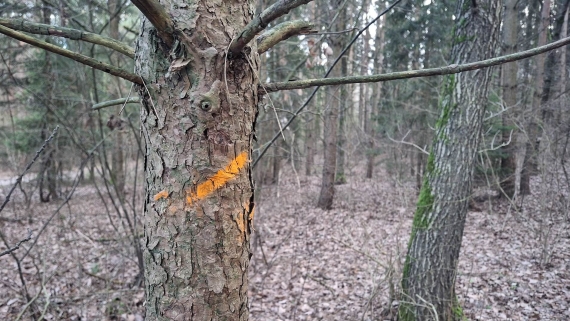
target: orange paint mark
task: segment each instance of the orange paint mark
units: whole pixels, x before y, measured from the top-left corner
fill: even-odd
[[[154,201],[158,201],[158,200],[163,198],[166,199],[167,199],[169,195],[167,191],[165,190],[163,190],[161,191],[154,196]]]
[[[238,175],[242,168],[246,165],[248,158],[247,152],[242,152],[231,162],[224,169],[220,170],[215,174],[204,182],[199,184],[196,189],[196,193],[188,192],[186,199],[187,204],[190,205],[195,202],[199,200],[203,199],[212,193],[226,184],[230,180],[234,178]]]

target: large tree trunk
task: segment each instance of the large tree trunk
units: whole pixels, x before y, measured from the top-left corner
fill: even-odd
[[[417,206],[402,279],[403,298],[400,308],[400,320],[459,320],[461,317],[458,312],[454,286],[457,266],[470,193],[474,166],[479,145],[484,114],[487,103],[487,92],[493,70],[489,69],[467,72],[446,78],[444,96],[441,102],[442,113],[436,126],[437,130]],[[494,55],[500,20],[500,7],[496,0],[473,1],[463,0],[458,3],[457,22],[452,57],[453,63],[465,63],[489,58]]]
[[[144,78],[146,84],[138,89],[143,101],[141,113],[142,128],[146,141],[146,190],[143,249],[144,253],[147,320],[247,320],[249,315],[247,296],[248,285],[249,241],[253,211],[253,188],[249,163],[252,146],[252,132],[256,116],[258,78],[254,77],[258,70],[258,56],[255,48],[245,48],[246,54],[227,60],[225,52],[231,40],[250,20],[254,10],[254,1],[197,2],[192,4],[179,0],[164,6],[174,21],[173,45],[170,51],[158,38],[155,30],[145,18],[137,44],[136,72]]]

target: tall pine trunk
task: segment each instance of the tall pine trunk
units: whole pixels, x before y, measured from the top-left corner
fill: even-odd
[[[455,293],[455,282],[457,266],[471,189],[472,177],[481,135],[484,114],[487,103],[487,94],[493,68],[467,72],[447,77],[441,104],[441,115],[436,126],[436,135],[434,140],[416,210],[403,273],[402,285],[403,295],[399,313],[401,320],[459,320],[461,317]],[[500,20],[500,7],[496,0],[483,0],[479,1],[461,0],[458,4],[452,59],[453,63],[461,64],[489,58],[494,55]]]
[[[142,131],[146,141],[145,165],[147,197],[145,201],[143,250],[144,254],[147,320],[248,320],[248,292],[249,242],[253,212],[253,187],[249,165],[252,146],[252,133],[256,115],[259,62],[256,48],[244,48],[245,53],[227,60],[226,50],[233,37],[251,20],[254,10],[254,1],[193,2],[178,0],[163,6],[174,21],[173,42],[171,49],[165,46],[148,20],[144,19],[136,51],[136,73],[144,78],[145,84],[138,89],[143,102],[141,113]]]

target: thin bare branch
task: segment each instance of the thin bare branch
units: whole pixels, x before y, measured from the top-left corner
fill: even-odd
[[[20,260],[23,261],[37,243],[41,235],[53,219],[60,211],[64,207],[68,204],[81,180],[81,174],[84,168],[91,159],[95,153],[98,148],[103,144],[105,137],[103,140],[99,141],[94,147],[87,152],[87,156],[81,163],[78,168],[76,176],[68,193],[66,197],[58,206],[49,218],[44,222],[42,226],[38,231],[35,237],[33,242],[23,255]]]
[[[351,32],[356,31],[359,29],[357,28],[351,28],[349,29],[337,31],[321,32],[317,32],[313,34],[317,35],[333,35],[347,33]]]
[[[0,24],[0,32],[8,36],[46,50],[66,57],[91,67],[105,72],[122,78],[137,84],[142,84],[142,78],[139,76],[126,71],[120,68],[99,61],[90,57],[82,55],[46,42],[37,39],[22,33],[6,27]]]
[[[258,53],[260,54],[267,51],[278,43],[287,39],[293,36],[303,34],[312,34],[318,32],[314,28],[313,24],[300,20],[294,20],[281,23],[263,33],[257,40],[258,48]]]
[[[28,234],[27,237],[21,240],[13,247],[6,250],[2,252],[0,252],[0,257],[11,253],[17,250],[18,250],[22,243],[29,241],[32,237],[32,230],[28,230]]]
[[[169,15],[164,8],[158,1],[154,0],[130,0],[142,13],[151,23],[156,29],[159,37],[170,47],[173,43],[173,39],[174,25],[172,20]]]
[[[134,49],[123,43],[114,39],[93,33],[70,28],[52,26],[52,25],[36,23],[20,19],[12,19],[0,18],[0,24],[11,29],[36,34],[55,36],[62,37],[74,40],[80,40],[107,47],[123,54],[133,59],[134,59]]]
[[[239,54],[247,44],[260,32],[266,28],[269,23],[287,13],[292,9],[312,1],[313,0],[280,0],[275,3],[266,9],[258,16],[253,19],[236,38],[231,44],[229,50],[230,56]]]
[[[343,56],[360,36],[365,31],[374,23],[380,19],[384,15],[403,0],[396,0],[377,15],[377,17],[373,19],[364,26],[352,39],[342,51],[331,65],[327,71],[324,76],[326,78],[331,73],[333,69]],[[318,85],[312,92],[302,105],[296,110],[294,114],[284,126],[283,129],[287,129],[295,119],[303,110],[309,103],[318,91],[320,87]],[[268,150],[271,145],[278,139],[279,135],[277,134],[265,145],[253,163],[252,167],[254,168],[262,157],[263,157]],[[261,92],[265,91],[264,84],[260,84],[262,90]],[[334,19],[336,19],[336,15]]]
[[[441,75],[454,74],[467,71],[486,68],[506,63],[524,59],[550,51],[566,45],[570,44],[570,36],[553,43],[513,54],[498,57],[476,62],[459,65],[453,64],[448,66],[421,70],[415,70],[365,76],[358,76],[331,78],[311,79],[285,82],[267,83],[260,85],[268,92],[273,92],[283,90],[287,90],[308,88],[318,86],[325,86],[346,84],[380,82],[395,80]]]
[[[92,106],[92,110],[96,110],[112,106],[125,104],[128,103],[139,103],[140,101],[139,97],[131,97],[127,98],[122,98],[114,100],[102,102],[94,105]]]
[[[34,158],[29,162],[21,174],[17,178],[15,182],[6,196],[3,202],[0,206],[0,214],[6,205],[7,205],[11,198],[11,196],[15,189],[21,182],[24,176],[36,161],[46,147],[55,136],[59,130],[59,126],[56,126],[49,137],[45,140],[40,149],[36,151]]]
[[[413,143],[404,140],[408,135],[411,132],[409,131],[408,131],[401,140],[395,140],[389,136],[387,136],[388,139],[393,142],[398,144],[402,144],[409,145],[416,148],[424,154],[426,155],[430,155],[430,153],[423,148]]]

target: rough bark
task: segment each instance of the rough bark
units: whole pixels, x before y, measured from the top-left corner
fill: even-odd
[[[474,166],[479,146],[484,113],[486,108],[488,88],[492,74],[491,68],[447,77],[441,103],[442,113],[436,127],[436,135],[426,170],[426,175],[419,197],[403,272],[402,284],[403,294],[399,312],[401,320],[460,320],[462,316],[455,295],[455,277],[470,193]],[[500,19],[500,7],[496,0],[475,1],[463,0],[459,1],[452,53],[452,61],[456,63],[466,62],[488,58],[494,54]]]
[[[225,52],[230,42],[251,19],[255,9],[253,1],[205,1],[189,2],[180,0],[163,7],[174,22],[173,44],[171,48],[159,38],[152,24],[144,18],[136,52],[136,71],[146,83],[138,89],[143,104],[141,118],[146,144],[145,166],[147,195],[145,205],[143,249],[144,253],[147,320],[248,320],[247,273],[249,261],[249,242],[253,212],[253,188],[249,163],[252,146],[252,135],[257,111],[258,57],[256,47],[227,61]]]

